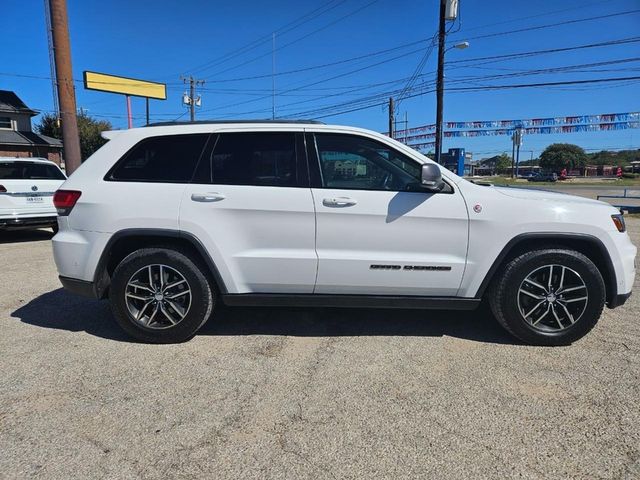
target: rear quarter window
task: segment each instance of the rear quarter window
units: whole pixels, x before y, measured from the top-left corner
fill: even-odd
[[[151,137],[143,140],[137,144],[123,156],[106,176],[104,180],[117,181],[156,182],[177,183],[187,183],[191,180],[197,164],[210,136],[209,134],[191,134],[187,135],[174,135]]]

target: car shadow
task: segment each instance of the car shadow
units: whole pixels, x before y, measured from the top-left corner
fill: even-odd
[[[485,343],[521,345],[518,341],[509,336],[498,324],[485,306],[473,311],[447,311],[404,309],[320,308],[227,307],[222,306],[216,312],[214,318],[203,326],[197,335],[220,336],[275,335],[309,337],[360,336],[379,336],[452,337]],[[118,326],[113,319],[108,302],[93,300],[71,294],[62,289],[57,289],[36,298],[12,312],[12,316],[25,323],[40,327],[86,333],[110,340],[129,342],[133,341]]]
[[[37,241],[50,240],[54,235],[51,229],[39,229],[35,230],[0,230],[0,244],[19,243]]]

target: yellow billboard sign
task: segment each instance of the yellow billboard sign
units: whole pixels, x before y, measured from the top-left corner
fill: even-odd
[[[166,86],[165,84],[124,77],[105,74],[96,72],[84,71],[84,85],[86,89],[96,90],[127,95],[166,100]]]

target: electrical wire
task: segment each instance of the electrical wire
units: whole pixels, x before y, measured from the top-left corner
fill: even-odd
[[[364,5],[334,20],[323,26],[308,33],[273,50],[273,52],[277,52],[301,41],[319,32],[331,27],[337,23],[358,13],[379,1],[380,0],[372,0]],[[252,58],[241,63],[215,73],[204,79],[208,79],[214,76],[222,74],[236,69],[258,60],[272,55],[272,52],[268,52]]]
[[[219,65],[261,46],[262,45],[271,41],[272,33],[261,37],[243,46],[190,69],[186,69],[187,72],[196,73],[200,72],[212,67]],[[330,0],[329,2],[294,20],[273,32],[279,35],[283,35],[313,20],[345,3],[348,0]]]

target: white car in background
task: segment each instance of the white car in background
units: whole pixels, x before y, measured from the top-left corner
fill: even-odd
[[[57,232],[57,213],[53,203],[53,196],[55,192],[66,179],[65,175],[55,163],[41,158],[16,158],[0,157],[0,231],[8,229],[24,229],[51,228]]]

